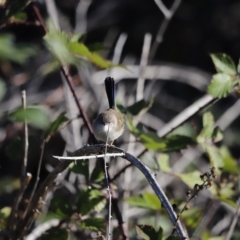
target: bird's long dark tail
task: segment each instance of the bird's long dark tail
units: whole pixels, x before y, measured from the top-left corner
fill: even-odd
[[[109,104],[109,108],[115,108],[115,82],[113,78],[109,77],[105,78],[105,88],[108,99]]]

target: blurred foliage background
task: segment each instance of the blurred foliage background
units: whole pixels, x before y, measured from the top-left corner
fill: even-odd
[[[51,156],[74,151],[88,143],[94,143],[83,121],[70,91],[59,68],[59,60],[62,56],[62,62],[73,65],[69,71],[79,100],[90,121],[102,110],[107,107],[107,100],[104,93],[103,82],[105,77],[109,75],[114,77],[117,83],[117,99],[120,106],[129,107],[138,101],[138,80],[140,73],[143,48],[147,33],[151,34],[151,47],[147,63],[144,68],[145,74],[144,90],[141,97],[146,101],[145,105],[137,106],[136,123],[140,122],[147,130],[157,132],[172,119],[204,95],[215,69],[209,54],[221,52],[228,53],[237,64],[240,56],[240,2],[236,0],[206,0],[162,1],[169,10],[177,2],[176,11],[167,19],[154,0],[69,0],[47,1],[39,0],[34,2],[49,29],[54,25],[65,33],[68,38],[84,43],[92,54],[96,54],[107,60],[96,58],[92,55],[72,59],[63,49],[63,38],[46,37],[40,21],[36,21],[36,14],[30,1],[16,1],[0,1],[0,161],[0,208],[5,209],[13,204],[16,193],[19,188],[24,145],[23,121],[26,116],[21,113],[21,91],[26,90],[29,119],[29,146],[27,172],[31,173],[33,177],[24,195],[24,199],[29,199],[36,177],[44,132],[61,113],[66,112],[66,118],[59,120],[58,127],[69,119],[69,123],[53,136],[45,147],[39,185],[59,162]],[[142,161],[157,172],[162,169],[158,179],[169,198],[181,209],[186,199],[186,191],[198,181],[196,176],[180,175],[195,170],[205,173],[209,168],[209,162],[206,154],[201,151],[197,143],[190,148],[168,154],[150,152],[142,156]],[[155,198],[149,204],[157,203],[151,209],[144,199],[153,198],[147,183],[133,168],[129,168],[115,180],[118,201],[123,217],[129,227],[129,236],[136,240],[135,224],[151,224],[157,228],[161,225],[166,235],[171,232],[171,225],[167,217],[162,211]],[[239,126],[240,104],[236,92],[212,105],[210,109],[218,126],[223,130],[222,153],[233,164],[221,177],[220,182],[232,185],[226,187],[233,203],[238,199],[239,191],[237,181],[240,154],[239,147],[240,135]],[[193,208],[183,214],[183,221],[188,228],[189,234],[197,239],[208,239],[212,236],[226,236],[235,211],[232,206],[226,206],[207,193],[202,193],[193,203]],[[58,213],[63,206],[59,198],[65,198],[68,206],[72,206],[74,197],[82,198],[77,194],[88,192],[84,187],[94,185],[99,191],[95,193],[96,200],[90,209],[97,206],[101,212],[106,202],[99,189],[104,186],[103,175],[96,171],[94,177],[73,165],[70,171],[65,171],[57,181],[58,189],[47,197],[49,204],[45,208],[45,216],[40,219],[38,224],[50,218],[50,212],[63,218],[69,217],[68,210]],[[202,113],[198,113],[182,126],[173,132],[194,138],[202,131]],[[145,148],[126,130],[123,137],[117,141],[117,145],[136,156]],[[87,223],[82,222],[80,231],[72,239],[93,239],[90,233],[81,230],[103,230],[103,222],[99,223],[101,227],[87,228]],[[127,164],[114,159],[109,165],[111,177],[115,175]],[[238,239],[240,234],[238,225],[232,239]],[[19,209],[23,212],[28,203],[22,201]],[[114,239],[120,239],[118,230],[114,229]],[[95,169],[95,163],[90,162],[86,168]],[[73,48],[72,53],[78,55],[79,48]],[[121,65],[109,70],[104,68],[114,65]],[[113,219],[114,228],[118,225]]]

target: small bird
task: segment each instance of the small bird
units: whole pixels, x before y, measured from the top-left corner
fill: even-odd
[[[115,100],[115,83],[113,78],[109,77],[108,76],[105,80],[105,88],[109,104],[109,109],[106,111],[99,114],[95,120],[94,119],[92,124],[93,130],[93,132],[96,139],[112,145],[115,139],[119,138],[122,134],[124,130],[124,122],[122,114],[116,109]]]

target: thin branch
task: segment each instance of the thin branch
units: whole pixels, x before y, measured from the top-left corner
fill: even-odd
[[[123,48],[128,36],[126,33],[121,33],[117,41],[115,48],[114,47],[114,52],[112,60],[113,63],[119,64],[120,62],[121,55]]]
[[[111,239],[111,217],[112,219],[111,213],[112,201],[112,197],[111,188],[110,188],[108,172],[107,167],[107,156],[106,158],[107,150],[107,146],[109,134],[109,128],[110,128],[108,124],[107,140],[106,138],[105,149],[105,155],[103,159],[104,159],[104,169],[106,184],[108,197],[109,199],[109,203],[108,220],[107,232],[106,235],[107,233],[106,239],[109,240]]]
[[[24,121],[24,153],[22,169],[21,175],[22,177],[22,185],[23,187],[23,183],[26,175],[27,166],[28,154],[29,141],[28,143],[28,126],[26,118]],[[26,92],[24,89],[22,92],[22,101],[23,109],[26,110]]]
[[[238,218],[240,214],[240,197],[237,202],[238,206],[235,214],[232,221],[226,237],[225,239],[228,240],[230,240],[232,236],[237,223],[238,223]]]
[[[69,68],[68,66],[61,66],[61,71],[64,76],[67,83],[73,95],[75,101],[77,105],[79,111],[82,117],[84,122],[88,129],[91,134],[92,136],[93,134],[92,127],[90,122],[87,116],[80,103],[76,93],[74,87],[72,79],[72,76],[70,75]],[[47,32],[47,29],[44,22],[42,17],[38,9],[34,3],[33,4],[33,8],[37,18],[41,25],[46,35]]]
[[[155,56],[155,55],[160,43],[163,41],[163,37],[168,26],[174,14],[179,6],[181,2],[181,0],[175,0],[175,1],[172,6],[167,15],[164,14],[165,18],[159,29],[159,30],[155,38],[150,54],[149,61],[152,61]],[[162,11],[163,7],[162,9],[162,5],[160,9],[160,5],[158,4],[157,4],[161,11]],[[155,0],[156,4],[158,2]],[[159,3],[160,0],[158,0]]]
[[[59,225],[60,221],[59,219],[52,219],[48,221],[43,223],[38,226],[27,236],[25,240],[34,240],[39,238],[48,230]]]
[[[184,84],[187,84],[202,91],[203,90],[205,91],[206,87],[211,79],[212,75],[206,72],[196,68],[184,66],[179,64],[175,64],[163,62],[160,62],[159,65],[155,65],[147,66],[145,70],[145,78],[152,80],[162,80],[166,81],[168,80],[173,81],[171,80],[177,81]],[[140,66],[138,65],[126,65],[125,67],[130,71],[127,71],[122,68],[115,68],[111,69],[111,77],[117,82],[125,78],[136,80],[139,76]],[[104,80],[106,75],[108,74],[108,70],[102,70],[92,74],[93,83],[98,84],[102,84]]]
[[[210,95],[206,94],[208,95],[205,95],[194,103],[188,107],[174,118],[161,129],[158,131],[158,135],[161,137],[163,137],[167,135],[175,129],[180,126],[196,114],[204,108],[208,107],[214,103],[215,103],[219,100],[215,98],[214,98]]]
[[[136,99],[137,101],[141,101],[139,100],[143,99],[144,93],[145,75],[146,65],[147,67],[148,62],[149,52],[151,45],[151,41],[152,37],[151,34],[147,33],[146,35],[145,33],[143,48],[140,63],[139,74],[137,82]]]
[[[23,218],[24,220],[26,216],[29,212],[33,212],[34,209],[38,209],[37,208],[37,206],[33,209],[32,207],[31,209],[31,204],[33,200],[40,178],[40,174],[42,163],[44,151],[46,142],[44,141],[46,140],[44,140],[41,146],[41,150],[40,159],[39,159],[37,171],[36,178],[33,189],[31,193],[31,195],[29,199],[29,203],[23,214]],[[22,230],[22,234],[21,237],[24,236],[25,231],[26,231],[28,226],[24,226],[26,227]]]
[[[127,160],[136,166],[145,176],[149,182],[149,183],[160,200],[162,204],[167,211],[173,224],[175,224],[177,217],[175,213],[172,208],[171,204],[168,200],[163,191],[156,180],[154,174],[146,167],[142,164],[140,160],[116,147],[112,146],[108,146],[108,153],[124,153],[123,158]],[[32,202],[30,204],[30,209],[34,209],[38,208],[38,204],[40,200],[44,200],[44,198],[49,190],[49,186],[52,186],[53,183],[58,174],[65,170],[69,165],[73,161],[61,161],[55,168],[48,176],[40,186],[33,198]],[[81,156],[102,153],[105,149],[105,145],[92,145],[90,146],[86,146],[74,152],[73,156]],[[21,232],[25,227],[29,225],[34,216],[34,211],[28,211],[26,216],[20,223],[17,229],[16,233]],[[180,221],[178,221],[176,226],[178,235],[183,238],[186,236],[182,227]]]
[[[161,0],[154,0],[159,9],[161,10],[164,15],[164,17],[168,19],[170,17],[171,17],[172,14],[171,11],[168,10]]]
[[[22,166],[21,173],[21,186],[17,195],[14,201],[10,216],[8,221],[7,228],[12,229],[14,228],[15,224],[15,220],[17,219],[18,215],[18,208],[21,201],[24,193],[32,177],[33,176],[29,173],[27,173],[27,169],[28,151],[29,144],[28,139],[28,128],[27,121],[25,118],[24,123],[24,153]],[[22,97],[22,106],[25,112],[27,104],[26,103],[26,91],[24,90],[23,89],[21,99]]]

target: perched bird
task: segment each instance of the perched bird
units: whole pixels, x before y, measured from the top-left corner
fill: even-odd
[[[114,140],[120,137],[122,134],[124,130],[124,122],[122,114],[116,109],[115,100],[115,83],[113,78],[109,77],[108,76],[105,80],[105,88],[109,104],[109,109],[106,111],[99,114],[95,120],[93,120],[93,125],[92,123],[93,131],[94,135],[96,139],[111,144],[113,144]]]

